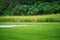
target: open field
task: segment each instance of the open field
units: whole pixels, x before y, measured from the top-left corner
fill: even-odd
[[[60,22],[60,14],[53,14],[51,15],[42,15],[38,16],[40,15],[36,16],[0,16],[0,22]]]
[[[46,24],[57,24],[55,25],[60,24],[60,22],[0,22],[0,25],[25,25],[23,24],[31,25],[29,24],[35,25]]]
[[[41,23],[37,23],[37,24],[35,23],[34,24],[36,24],[36,25],[33,26],[16,26],[16,27],[12,27],[12,28],[0,28],[0,40],[60,40],[60,23],[57,22],[54,22],[53,23],[51,22],[49,23],[49,22],[47,22],[46,23],[44,22],[44,24],[42,22]],[[39,24],[39,25],[38,24]]]

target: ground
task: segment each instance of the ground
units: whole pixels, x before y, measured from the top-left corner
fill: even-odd
[[[33,24],[33,26],[18,26],[10,28],[0,28],[0,40],[60,40],[60,23],[58,22],[48,22],[44,23],[46,22],[42,22],[40,23],[31,23],[29,24]],[[21,24],[23,24],[22,22]],[[28,24],[28,23],[27,22],[27,24]],[[35,24],[36,25],[34,25],[34,24]]]

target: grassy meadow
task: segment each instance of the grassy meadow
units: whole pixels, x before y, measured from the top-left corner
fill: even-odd
[[[26,25],[30,24],[30,26],[19,26],[8,28],[0,28],[0,40],[60,40],[60,14],[54,14],[50,15],[46,15],[34,16],[0,16],[0,25],[11,25],[15,24],[18,25],[25,24],[23,25],[27,24]]]
[[[60,40],[60,0],[0,0],[0,40]]]
[[[51,15],[42,15],[38,16],[40,15],[36,16],[0,16],[0,22],[60,22],[60,14],[53,14]]]
[[[20,26],[9,28],[0,28],[0,40],[60,40],[60,23],[54,23],[56,22],[52,23],[47,23],[49,22],[42,24],[40,22],[39,26],[37,23],[37,25],[29,26]]]

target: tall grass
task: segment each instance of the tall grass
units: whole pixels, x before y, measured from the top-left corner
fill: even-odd
[[[34,16],[0,16],[0,22],[60,22],[60,14],[53,14],[51,15],[46,15]]]

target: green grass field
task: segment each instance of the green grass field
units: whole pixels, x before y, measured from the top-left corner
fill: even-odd
[[[60,40],[60,23],[58,22],[52,22],[54,23],[50,22],[52,23],[47,22],[45,23],[44,21],[44,24],[40,23],[41,24],[37,23],[40,25],[28,26],[22,26],[18,27],[17,25],[17,27],[7,28],[0,28],[0,40]]]

